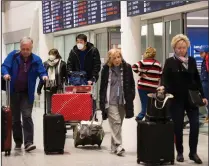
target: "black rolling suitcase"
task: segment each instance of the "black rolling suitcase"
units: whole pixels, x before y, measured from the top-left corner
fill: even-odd
[[[170,94],[167,94],[159,92],[155,93],[157,94],[148,94],[149,99],[147,105],[147,112],[146,116],[145,121],[138,121],[137,132],[137,163],[143,162],[149,164],[154,165],[167,163],[168,162],[173,165],[175,157],[174,156],[174,126],[169,113],[170,99],[174,97]]]
[[[174,153],[174,131],[173,122],[161,123],[138,121],[137,132],[137,163],[143,162],[149,164],[154,165],[167,163],[168,162],[172,165],[174,165],[174,158],[175,160]]]
[[[46,90],[44,90],[44,110],[45,112],[43,118],[43,128],[44,144],[44,148],[45,154],[56,153],[64,154],[64,148],[66,136],[66,128],[64,118],[62,115],[56,114],[47,114],[46,111]]]

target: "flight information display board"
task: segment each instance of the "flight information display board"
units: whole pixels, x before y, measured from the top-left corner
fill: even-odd
[[[157,11],[166,9],[171,8],[188,4],[189,3],[196,2],[198,1],[127,1],[127,15],[129,16],[133,16],[140,15]]]
[[[43,33],[49,33],[58,31],[71,28],[74,28],[82,26],[100,23],[120,19],[120,1],[42,1],[43,29]]]

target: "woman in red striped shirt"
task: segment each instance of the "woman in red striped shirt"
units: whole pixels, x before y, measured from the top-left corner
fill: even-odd
[[[152,93],[155,92],[158,87],[162,72],[162,68],[160,62],[155,59],[156,53],[156,49],[151,47],[148,47],[145,52],[143,56],[143,59],[136,63],[132,66],[133,71],[139,75],[138,85],[138,89],[139,95],[141,102],[141,111],[136,118],[136,120],[142,120],[144,117],[146,113],[148,96],[147,95],[148,93]]]

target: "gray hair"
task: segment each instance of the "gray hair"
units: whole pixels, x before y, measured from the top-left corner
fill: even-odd
[[[24,43],[26,43],[31,42],[33,45],[33,39],[29,37],[23,37],[20,41],[20,45]]]

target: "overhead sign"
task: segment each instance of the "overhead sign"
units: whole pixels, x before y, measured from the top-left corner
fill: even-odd
[[[74,28],[87,25],[95,24],[120,19],[120,1],[42,1],[42,5],[43,25],[43,33],[49,33],[67,29]]]

